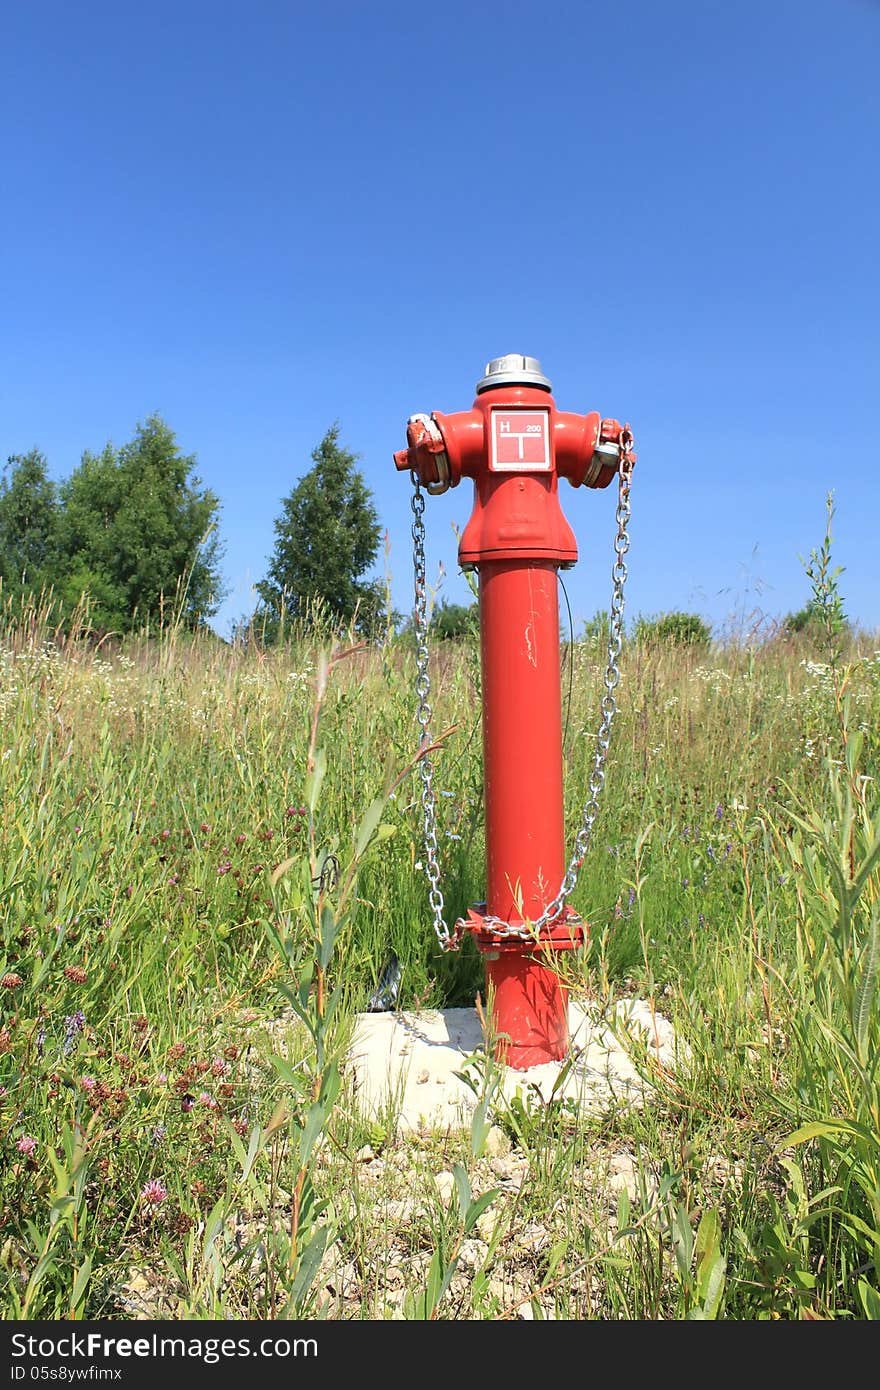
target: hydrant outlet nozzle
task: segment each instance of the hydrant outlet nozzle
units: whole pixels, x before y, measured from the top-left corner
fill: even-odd
[[[394,464],[399,471],[410,470],[416,473],[420,481],[431,494],[445,491],[450,484],[450,474],[445,442],[436,422],[429,414],[419,413],[410,417],[407,428],[408,449],[394,452]]]

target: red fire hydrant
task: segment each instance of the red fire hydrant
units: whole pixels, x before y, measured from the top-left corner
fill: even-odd
[[[631,435],[616,421],[558,411],[537,359],[510,354],[489,362],[471,410],[453,414],[413,415],[407,427],[408,448],[393,455],[398,469],[409,470],[430,493],[442,492],[469,476],[475,483],[474,510],[458,545],[460,567],[479,572],[486,834],[486,901],[471,909],[465,924],[485,957],[497,1057],[519,1070],[564,1057],[568,1050],[567,992],[552,966],[553,954],[584,944],[584,923],[559,897],[565,871],[559,628],[557,570],[573,566],[577,558],[576,540],[562,512],[557,491],[561,476],[574,486],[607,487],[628,451]]]

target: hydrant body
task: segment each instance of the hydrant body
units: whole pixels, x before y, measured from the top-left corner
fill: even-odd
[[[407,448],[394,456],[398,468],[407,468],[432,492],[442,492],[469,476],[475,483],[474,510],[459,542],[459,564],[479,573],[486,840],[486,900],[469,911],[467,924],[486,960],[496,1057],[519,1070],[563,1058],[568,1051],[567,994],[552,963],[556,952],[583,944],[583,925],[571,910],[561,906],[553,918],[532,931],[558,895],[565,872],[563,772],[557,570],[575,564],[578,546],[558,500],[559,478],[566,477],[573,486],[607,487],[619,465],[621,426],[594,413],[581,416],[558,411],[536,359],[514,355],[490,361],[471,410],[452,415],[411,416]]]

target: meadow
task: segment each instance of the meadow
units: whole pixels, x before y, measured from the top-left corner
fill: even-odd
[[[817,635],[688,646],[628,640],[601,812],[573,902],[590,924],[589,945],[565,966],[572,989],[612,1017],[620,999],[643,998],[675,1027],[677,1064],[666,1069],[636,1035],[626,1040],[650,1090],[650,1103],[587,1114],[562,1099],[538,1106],[528,1088],[502,1102],[490,1059],[476,1053],[468,1070],[480,1102],[467,1132],[400,1135],[393,1110],[367,1122],[352,1101],[345,1059],[351,1029],[393,951],[401,963],[400,1009],[473,1005],[484,978],[474,946],[441,956],[431,930],[420,842],[412,643],[397,635],[368,647],[330,633],[295,632],[268,653],[169,628],[116,643],[53,631],[47,612],[34,608],[4,614],[0,644],[0,880],[0,1275],[4,1318],[874,1319],[880,1316],[880,804],[880,641],[863,635],[827,651]],[[432,648],[442,881],[450,920],[483,894],[483,861],[478,647],[465,639]],[[567,644],[563,680],[567,824],[577,825],[593,757],[605,658],[600,640]]]

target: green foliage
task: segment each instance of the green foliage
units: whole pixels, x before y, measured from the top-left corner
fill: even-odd
[[[14,598],[51,591],[61,623],[67,627],[85,603],[92,629],[123,634],[150,624],[176,622],[194,628],[216,612],[223,597],[219,575],[220,549],[216,533],[219,499],[194,476],[195,457],[181,454],[171,429],[156,414],[138,427],[132,440],[117,450],[110,443],[98,454],[85,452],[77,469],[57,487],[47,476],[47,462],[37,450],[9,459],[9,476],[0,481],[0,575],[5,593]]]
[[[592,618],[584,622],[582,640],[588,645],[599,651],[603,651],[607,648],[611,633],[611,621],[609,613],[600,609],[595,612]]]
[[[476,604],[464,605],[443,600],[435,607],[431,616],[429,631],[430,635],[440,640],[450,640],[473,636],[479,632],[479,610]]]
[[[704,662],[674,645],[625,650],[607,787],[572,904],[591,926],[586,951],[560,953],[570,987],[624,1045],[651,1103],[629,1108],[630,1085],[610,1089],[598,1109],[561,1089],[543,1101],[527,1075],[506,1101],[482,1053],[470,1134],[401,1134],[392,1094],[379,1120],[358,1117],[346,1042],[391,948],[401,961],[400,1009],[474,1004],[486,967],[470,940],[461,953],[440,954],[430,929],[416,779],[410,770],[389,790],[387,768],[406,768],[415,753],[413,651],[404,641],[354,650],[333,668],[311,637],[256,655],[178,630],[101,647],[55,637],[35,607],[0,621],[0,705],[9,755],[0,759],[0,1204],[0,1284],[9,1314],[38,1318],[513,1318],[872,1318],[878,1316],[878,1077],[880,662],[872,647],[835,677],[780,642],[755,653],[718,645]],[[435,751],[439,855],[448,921],[478,899],[485,880],[482,781],[472,643],[437,645],[436,728],[448,731]],[[595,758],[594,713],[602,694],[602,654],[576,642],[564,781],[569,826],[577,820]],[[653,1046],[651,1010],[675,1025],[675,1058]]]
[[[705,647],[711,642],[711,630],[707,623],[697,614],[674,611],[656,616],[639,616],[636,621],[634,631],[635,640],[642,644],[653,644],[686,647]]]
[[[785,619],[784,629],[792,633],[802,633],[823,645],[831,665],[836,668],[840,663],[846,638],[851,635],[849,622],[846,616],[838,581],[844,570],[841,566],[832,567],[832,523],[834,515],[833,492],[828,492],[826,499],[826,527],[824,539],[820,548],[811,550],[808,562],[800,558],[812,588],[812,597],[805,607]]]
[[[352,623],[359,632],[371,634],[379,627],[385,593],[380,583],[362,578],[377,558],[381,530],[370,490],[356,466],[357,456],[339,445],[339,424],[332,425],[312,454],[313,465],[282,503],[282,512],[274,524],[276,541],[266,577],[256,586],[262,602],[251,622],[252,631],[264,634],[267,641],[279,640],[291,623],[308,616],[317,603],[325,609],[337,628],[347,629]]]
[[[51,584],[57,547],[58,501],[56,485],[48,477],[46,458],[34,448],[26,454],[10,456],[4,475],[0,480],[0,577],[5,594],[39,593]]]
[[[80,464],[60,487],[59,552],[56,587],[67,610],[75,606],[84,590],[90,593],[92,621],[95,628],[125,632],[142,625],[175,618],[192,627],[216,612],[223,596],[218,573],[220,550],[216,534],[219,500],[194,477],[195,457],[181,454],[173,432],[156,414],[137,427],[133,440],[117,450],[108,444],[99,454],[85,453]]]

